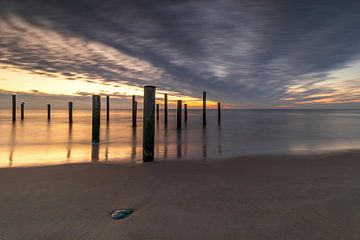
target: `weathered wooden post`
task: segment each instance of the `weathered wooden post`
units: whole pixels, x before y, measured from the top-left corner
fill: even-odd
[[[155,130],[155,97],[156,87],[154,86],[145,86],[144,89],[144,95],[143,118],[143,162],[149,162],[154,160],[154,152]]]
[[[203,127],[206,127],[206,93],[204,90],[203,95]]]
[[[132,126],[135,127],[136,127],[137,123],[136,117],[135,102],[135,95],[133,95],[132,98]]]
[[[156,120],[159,121],[159,104],[156,104]]]
[[[184,104],[184,121],[186,125],[187,122],[187,104]]]
[[[110,97],[108,96],[106,96],[106,121],[109,122],[110,120]]]
[[[12,96],[12,121],[15,122],[16,120],[16,96],[14,93]]]
[[[167,127],[168,119],[168,96],[166,93],[164,96],[164,121],[165,127]]]
[[[51,105],[49,104],[47,104],[47,118],[49,122],[51,119]]]
[[[137,122],[137,115],[138,103],[139,102],[135,101],[134,106],[134,110],[135,122]]]
[[[25,104],[23,101],[21,104],[21,120],[24,120],[25,116],[25,112],[24,108]]]
[[[222,124],[221,123],[221,103],[219,102],[217,103],[218,111],[218,125]]]
[[[182,121],[181,117],[182,107],[182,102],[183,101],[179,100],[177,102],[177,130],[181,130],[182,127],[181,126]]]
[[[100,123],[101,107],[100,96],[98,95],[93,95],[92,98],[92,141],[93,143],[97,143],[100,142]]]
[[[69,123],[72,124],[73,122],[73,102],[68,102],[68,106],[69,116]]]

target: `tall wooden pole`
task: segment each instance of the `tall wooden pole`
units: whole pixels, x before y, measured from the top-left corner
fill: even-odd
[[[218,111],[218,125],[222,124],[221,123],[221,103],[219,102],[217,103]]]
[[[69,102],[68,104],[69,118],[69,123],[72,124],[73,122],[73,102]]]
[[[24,120],[25,116],[25,112],[24,108],[25,104],[23,101],[21,104],[21,120]]]
[[[106,96],[106,121],[109,122],[110,120],[110,96]]]
[[[184,121],[186,125],[187,122],[187,104],[184,104]]]
[[[135,123],[137,120],[137,115],[138,103],[136,100],[134,103],[134,113]]]
[[[206,93],[204,90],[203,95],[203,127],[206,127]]]
[[[100,142],[100,119],[101,111],[100,96],[98,95],[93,95],[92,98],[92,141],[93,143],[97,143]]]
[[[182,107],[182,102],[183,101],[179,100],[177,102],[177,130],[181,130],[182,127],[181,126],[182,121],[181,117]]]
[[[47,118],[49,122],[51,119],[51,105],[49,104],[47,104]]]
[[[159,121],[159,104],[156,104],[156,120]]]
[[[164,122],[166,128],[168,121],[168,96],[166,93],[164,96]]]
[[[16,120],[16,95],[14,95],[16,94],[12,95],[12,121],[15,122]]]
[[[137,123],[136,117],[135,102],[135,95],[133,95],[132,98],[132,126],[135,127],[136,127]]]
[[[143,162],[149,162],[154,160],[154,153],[155,131],[155,97],[156,87],[154,86],[145,86],[144,89],[144,96],[143,119]]]

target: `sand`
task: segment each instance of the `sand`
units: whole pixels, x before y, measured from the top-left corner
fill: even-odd
[[[136,165],[106,164],[83,164],[43,167],[8,169],[0,169],[0,240],[31,239],[67,239],[202,239],[307,239],[360,239],[360,152],[348,152],[306,156],[268,156],[246,157],[214,163],[190,162],[158,162]],[[135,207],[135,213],[126,219],[115,221],[109,216],[113,209]]]

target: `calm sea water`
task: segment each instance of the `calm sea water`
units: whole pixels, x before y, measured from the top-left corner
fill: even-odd
[[[360,149],[360,110],[222,110],[222,126],[217,125],[217,114],[215,110],[208,110],[207,128],[202,128],[202,116],[200,110],[189,110],[188,123],[180,133],[176,131],[175,111],[169,111],[169,128],[164,128],[162,112],[160,120],[156,125],[156,137],[155,156],[156,160],[179,160],[210,161],[245,155],[283,153],[301,153],[353,149]],[[41,110],[27,110],[25,121],[18,120],[14,125],[11,121],[11,112],[3,109],[0,113],[0,167],[8,167],[46,165],[94,161],[141,162],[142,158],[142,131],[141,110],[138,114],[138,127],[134,129],[131,125],[131,110],[112,110],[111,115],[111,122],[107,125],[103,116],[101,131],[101,142],[99,146],[91,145],[91,112],[87,110],[74,110],[74,122],[72,126],[67,123],[67,110],[54,110],[51,122],[47,121],[46,111]]]

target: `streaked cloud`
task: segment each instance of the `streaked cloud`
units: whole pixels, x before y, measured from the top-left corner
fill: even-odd
[[[37,74],[51,81],[67,81],[77,83],[76,87],[71,87],[71,94],[90,93],[96,90],[124,95],[139,91],[143,85],[154,84],[163,92],[170,92],[177,97],[186,96],[189,102],[193,98],[196,103],[203,90],[207,90],[211,99],[224,101],[235,107],[292,107],[359,106],[359,80],[356,76],[360,50],[359,14],[360,2],[354,1],[236,1],[129,1],[51,1],[35,0],[23,1],[17,0],[9,1],[5,0],[0,2],[0,71],[25,71],[29,74]],[[80,89],[85,85],[89,89]]]

